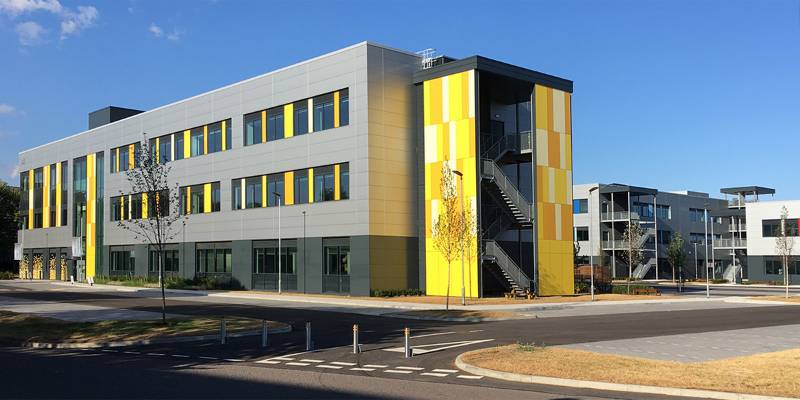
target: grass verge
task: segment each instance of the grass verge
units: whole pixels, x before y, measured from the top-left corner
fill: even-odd
[[[696,363],[687,363],[653,360],[631,357],[611,355],[571,349],[533,347],[529,345],[511,345],[466,353],[462,358],[463,362],[483,368],[520,374],[616,383],[720,391],[763,395],[796,397],[800,392],[800,348],[791,350]]]
[[[769,301],[795,303],[800,304],[800,296],[794,295],[790,295],[788,299],[784,296],[765,296],[751,297],[751,299],[758,300],[765,300]]]
[[[41,342],[76,343],[139,340],[167,337],[190,336],[215,334],[219,332],[220,319],[211,317],[195,318],[168,319],[166,326],[159,320],[118,320],[91,322],[70,322],[57,319],[7,311],[0,311],[0,345],[19,345],[32,342]],[[237,317],[225,319],[228,332],[244,331],[260,329],[262,321],[254,319]],[[268,326],[273,329],[286,326],[281,323],[269,321]]]

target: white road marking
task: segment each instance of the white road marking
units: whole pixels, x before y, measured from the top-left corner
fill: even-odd
[[[413,371],[403,370],[397,370],[387,369],[389,370],[385,370],[382,372],[390,373],[407,374],[411,374],[412,372]]]
[[[325,360],[309,359],[302,359],[299,361],[303,362],[316,363],[323,363],[324,361]]]
[[[335,361],[330,363],[332,364],[346,366],[353,366],[357,365],[356,363],[344,362]]]
[[[358,367],[360,368],[350,368],[351,371],[375,371],[375,369],[373,368],[362,368]]]
[[[243,362],[246,360],[241,359],[227,358],[226,358],[223,360],[230,362]]]
[[[410,336],[410,338],[418,338],[443,335],[451,334],[455,334],[457,332],[439,332],[437,333],[424,334],[420,335]]]
[[[183,358],[187,358],[191,357],[187,355],[174,354],[170,356],[173,356],[171,357]]]
[[[369,364],[365,365],[364,366],[364,367],[371,368],[386,368],[389,366],[387,365]]]
[[[413,346],[413,353],[419,355],[459,347],[482,343],[495,340],[493,339],[485,339],[483,340],[461,341],[440,343],[426,344]],[[397,352],[403,353],[405,351],[404,347],[396,347],[394,348],[383,349],[384,351]],[[434,347],[436,346],[442,346],[440,347]]]
[[[275,364],[280,364],[281,362],[282,361],[264,360],[260,360],[262,361],[257,361],[257,363],[270,364],[274,365]]]
[[[319,368],[336,369],[341,369],[344,367],[333,365],[317,365],[315,366]]]
[[[458,371],[459,370],[445,369],[433,369],[433,372],[446,373],[457,373]]]
[[[145,355],[154,356],[165,356],[165,354],[161,353],[148,353]]]
[[[273,357],[275,358],[270,358],[270,360],[289,361],[293,361],[296,359],[289,357]]]
[[[427,376],[440,377],[445,377],[449,374],[443,373],[436,373],[424,372],[419,375]]]
[[[115,353],[118,351],[115,350],[104,349],[100,351],[105,352]]]
[[[466,379],[478,380],[483,378],[483,376],[465,375],[458,375],[457,378]]]
[[[397,369],[408,370],[417,371],[424,370],[424,368],[418,367],[399,366],[395,368]]]
[[[297,366],[306,366],[310,365],[309,363],[295,362],[287,362],[286,365]]]
[[[471,330],[467,332],[469,333],[473,333],[482,332],[485,330],[481,329],[476,329],[478,330]]]
[[[123,351],[124,354],[137,354],[135,355],[141,354],[140,352],[132,351]]]
[[[219,358],[213,357],[204,356],[200,356],[197,358],[208,360],[219,360]]]

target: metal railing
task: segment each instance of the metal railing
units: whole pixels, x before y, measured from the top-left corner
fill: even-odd
[[[253,289],[257,289],[273,291],[277,291],[278,287],[278,273],[254,273],[252,276],[252,285]],[[281,276],[281,290],[293,291],[297,290],[297,274],[282,273]]]
[[[485,254],[494,258],[495,263],[522,289],[527,289],[531,288],[531,280],[507,254],[494,240],[486,240]]]
[[[747,244],[747,239],[741,238],[737,238],[733,239],[715,239],[713,242],[715,248],[746,248]]]
[[[513,183],[502,171],[492,159],[482,159],[482,171],[483,175],[490,177],[498,187],[521,212],[526,221],[532,221],[533,212],[531,203],[522,195]]]
[[[350,275],[323,275],[322,287],[322,291],[325,292],[346,293],[350,293]]]
[[[636,220],[640,220],[642,219],[639,214],[635,212],[623,211],[617,211],[613,212],[605,212],[601,213],[601,217],[602,221],[610,221],[629,220],[627,219]],[[646,219],[653,219],[651,218],[643,218]]]
[[[746,231],[746,224],[744,223],[740,224],[729,224],[728,226],[728,230],[730,231],[734,231],[741,232]]]
[[[533,135],[529,130],[518,134],[503,134],[502,136],[498,136],[499,138],[482,152],[482,156],[486,158],[497,159],[506,152],[529,153],[533,151]]]

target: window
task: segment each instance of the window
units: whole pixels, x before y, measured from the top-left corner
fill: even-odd
[[[588,199],[574,199],[573,202],[573,213],[576,214],[583,214],[588,213]]]
[[[689,218],[691,222],[704,222],[706,221],[705,216],[705,211],[702,209],[690,208],[689,211]]]
[[[191,209],[190,214],[196,214],[203,213],[204,209],[205,199],[205,191],[203,185],[195,185],[190,187],[191,205]]]
[[[138,167],[139,161],[139,156],[141,148],[141,144],[137,142],[132,144],[118,147],[110,150],[111,155],[110,160],[110,169],[111,173],[126,171]]]
[[[344,126],[349,124],[349,89],[344,89],[339,92],[339,118],[340,122],[339,126]]]
[[[85,236],[85,228],[83,225],[86,220],[86,178],[87,174],[86,157],[81,157],[73,160],[73,182],[72,186],[73,190],[73,236]]]
[[[148,196],[148,218],[154,218],[158,212],[162,218],[169,215],[170,211],[169,198],[170,200],[169,190],[163,190],[154,196],[152,195]]]
[[[689,236],[689,242],[693,244],[695,243],[700,244],[704,244],[705,242],[704,237],[705,239],[705,234],[703,233],[690,233]]]
[[[769,275],[783,275],[783,264],[781,259],[777,257],[766,257],[765,260],[765,273]]]
[[[334,114],[333,93],[323,95],[315,97],[313,101],[314,112],[313,116],[314,120],[314,132],[334,128]]]
[[[271,207],[278,205],[278,200],[274,193],[278,193],[280,196],[281,205],[285,204],[284,193],[284,173],[279,173],[277,174],[272,174],[267,176],[267,206]]]
[[[349,163],[344,163],[340,165],[340,199],[349,199]]]
[[[658,243],[661,244],[667,245],[671,242],[672,238],[672,231],[666,230],[659,230],[657,231],[658,237]]]
[[[34,190],[34,218],[34,228],[43,228],[43,217],[42,213],[43,207],[43,197],[42,193],[43,185],[43,168],[39,168],[34,170],[34,182],[33,186]]]
[[[576,227],[575,230],[575,241],[589,241],[589,231],[588,227]]]
[[[183,132],[179,132],[174,134],[175,140],[175,160],[182,160],[184,157],[184,136]]]
[[[61,214],[61,226],[67,226],[68,195],[67,189],[68,185],[68,164],[66,160],[61,163],[61,208],[60,212]]]
[[[334,200],[335,194],[334,170],[333,166],[327,166],[314,169],[314,201],[317,202]]]
[[[49,178],[50,178],[49,189],[49,226],[53,227],[56,226],[56,215],[58,211],[56,207],[57,173],[56,164],[52,164],[50,167]]]
[[[222,135],[223,135],[221,122],[219,122],[208,125],[208,154],[219,152],[223,150],[222,145]]]
[[[158,145],[159,153],[158,162],[162,164],[171,161],[172,153],[172,135],[164,136],[159,139],[159,147]]]
[[[110,199],[110,203],[111,209],[110,208],[111,217],[111,221],[118,221],[122,220],[122,206],[121,197],[117,196]]]
[[[162,265],[165,273],[174,273],[179,271],[179,263],[178,250],[164,250],[162,253]],[[159,273],[158,253],[155,249],[149,252],[149,272]]]
[[[244,145],[247,146],[263,142],[262,141],[262,125],[261,112],[254,113],[248,114],[244,116],[244,125],[245,129],[244,136]]]
[[[267,111],[267,141],[272,141],[284,138],[284,122],[283,107],[275,107]]]
[[[634,210],[640,217],[644,218],[653,219],[653,204],[651,203],[634,202],[632,205]]]
[[[256,177],[246,178],[245,183],[245,208],[257,208],[262,207],[263,202],[262,195],[262,179],[260,175]]]
[[[324,245],[325,267],[325,275],[349,275],[349,260],[350,250],[349,246],[343,245]]]
[[[300,101],[294,103],[293,108],[293,121],[294,135],[302,135],[308,133],[308,101]]]
[[[203,131],[203,127],[192,128],[190,134],[190,156],[193,157],[205,154],[204,135]]]
[[[232,189],[231,191],[232,195],[231,202],[233,210],[242,209],[242,198],[241,185],[242,179],[233,179],[232,182]]]
[[[215,182],[211,184],[211,208],[212,206],[211,212],[216,212],[220,211],[220,182]]]
[[[308,203],[308,170],[298,170],[294,172],[294,204],[304,204]]]
[[[780,219],[775,219],[771,220],[762,220],[762,237],[778,237],[782,236],[781,221]],[[785,225],[786,231],[787,236],[797,237],[800,233],[798,229],[798,219],[786,219]]]
[[[123,249],[118,249],[112,248],[110,251],[110,266],[112,272],[128,272],[133,273],[135,269],[135,258],[133,250]]]
[[[671,207],[668,205],[657,205],[656,208],[656,213],[658,218],[664,219],[668,220],[671,219]]]
[[[128,196],[129,206],[130,207],[129,214],[131,219],[142,219],[142,198],[141,194],[134,195]]]
[[[196,272],[201,273],[232,273],[232,252],[231,248],[218,247],[212,244],[205,244],[203,248],[197,248],[196,267]]]
[[[278,270],[277,250],[277,242],[275,242],[273,247],[259,247],[253,249],[253,255],[254,259],[253,266],[253,273],[257,274],[272,273],[276,274]],[[281,251],[281,272],[285,274],[295,274],[297,257],[297,248],[293,246],[282,246]]]

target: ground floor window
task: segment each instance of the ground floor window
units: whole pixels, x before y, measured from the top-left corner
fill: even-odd
[[[332,246],[324,246],[325,264],[325,274],[330,275],[349,275],[350,271],[349,262],[350,250],[349,246],[334,245]]]
[[[253,273],[257,274],[274,273],[278,273],[278,257],[277,259],[278,249],[277,247],[254,247],[253,252]],[[296,274],[297,252],[296,246],[282,246],[280,250],[281,258],[280,262],[281,266],[281,272],[285,274]]]
[[[322,286],[323,292],[327,292],[350,293],[350,247],[349,238],[328,238],[323,240],[323,248],[324,270]]]
[[[112,248],[110,252],[110,271],[114,272],[133,273],[135,269],[135,255],[132,249],[123,248],[121,249],[116,249]]]
[[[165,273],[175,272],[179,272],[179,261],[178,250],[171,249],[162,251],[162,264]],[[149,272],[159,273],[158,252],[155,250],[151,250],[149,256]]]
[[[201,273],[232,273],[232,251],[229,244],[198,244],[196,259],[196,272]]]

